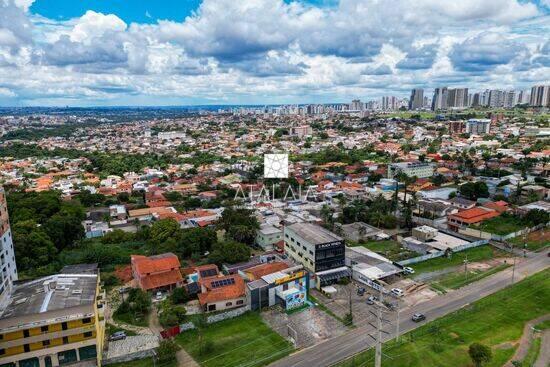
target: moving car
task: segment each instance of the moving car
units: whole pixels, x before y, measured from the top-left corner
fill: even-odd
[[[421,313],[416,313],[411,317],[412,321],[417,322],[418,322],[422,321],[426,319],[425,315]]]
[[[398,297],[402,297],[404,294],[403,290],[402,290],[398,288],[392,288],[391,291],[391,293]]]
[[[126,336],[125,331],[118,331],[110,335],[109,340],[111,341],[122,340],[126,338]]]
[[[415,272],[413,268],[409,267],[404,267],[403,269],[406,274],[414,274]]]

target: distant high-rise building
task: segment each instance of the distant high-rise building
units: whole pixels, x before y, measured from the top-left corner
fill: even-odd
[[[468,97],[468,88],[457,88],[455,89],[449,89],[448,91],[447,106],[450,108],[462,108],[467,107]]]
[[[480,98],[480,106],[486,107],[489,106],[489,102],[490,92],[489,90],[485,90],[485,91],[481,93]]]
[[[14,281],[18,279],[13,243],[7,208],[6,197],[4,189],[0,187],[0,267],[0,310],[3,303],[7,301],[11,292]]]
[[[513,90],[509,90],[511,91],[504,92],[504,107],[507,108],[511,108],[515,106],[516,102],[516,92]]]
[[[481,94],[479,93],[474,93],[472,99],[471,104],[469,104],[473,107],[477,107],[481,106]]]
[[[357,100],[353,100],[351,104],[349,109],[353,111],[361,111],[364,109],[363,104],[360,100],[356,99]]]
[[[444,87],[440,88],[436,88],[434,92],[434,95],[432,101],[432,110],[438,110],[445,109],[447,108],[447,104],[448,92],[447,87]]]
[[[477,135],[488,134],[490,131],[491,120],[489,119],[470,119],[467,121],[466,128],[466,132],[468,133]]]
[[[423,89],[413,89],[411,92],[411,96],[409,102],[409,109],[412,110],[422,109],[424,102],[424,93]]]
[[[381,106],[382,110],[387,110],[385,111],[392,110],[396,110],[400,107],[398,106],[399,102],[396,96],[383,96]]]
[[[488,107],[495,107],[497,108],[500,107],[504,107],[504,104],[505,92],[501,90],[490,90],[489,95]]]
[[[550,85],[536,85],[531,88],[530,105],[538,107],[550,107]]]
[[[458,134],[463,133],[465,128],[465,124],[464,121],[449,121],[448,126],[449,132],[452,134]]]
[[[527,91],[521,90],[517,95],[517,104],[522,104],[529,103],[530,101],[530,95]]]

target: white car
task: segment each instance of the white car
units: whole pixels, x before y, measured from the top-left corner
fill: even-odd
[[[160,291],[156,293],[156,299],[158,300],[162,300],[163,296],[162,291],[161,293]]]
[[[403,269],[405,273],[410,274],[414,274],[415,272],[413,268],[409,267],[404,267]]]
[[[398,288],[392,288],[391,291],[391,293],[398,297],[402,297],[404,294],[403,290],[402,290]]]

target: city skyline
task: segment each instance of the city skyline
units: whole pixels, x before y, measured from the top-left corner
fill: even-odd
[[[387,95],[409,96],[412,89],[432,90],[444,86],[470,89],[529,90],[533,85],[548,84],[550,43],[545,35],[550,31],[549,2],[488,1],[478,7],[469,2],[452,5],[423,0],[412,8],[405,2],[397,1],[392,4],[354,0],[328,1],[276,1],[258,0],[243,2],[215,1],[163,2],[162,6],[139,1],[129,10],[117,1],[108,4],[91,0],[71,5],[65,1],[53,4],[44,0],[2,0],[0,23],[0,106],[110,106],[239,104],[339,103],[358,98],[362,100],[377,99]]]

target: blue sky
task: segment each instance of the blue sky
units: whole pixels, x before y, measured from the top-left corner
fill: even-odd
[[[159,1],[149,0],[46,0],[36,0],[30,8],[31,12],[51,19],[66,20],[82,16],[86,11],[91,10],[107,14],[111,13],[115,14],[127,23],[135,22],[140,23],[155,23],[157,19],[167,19],[175,21],[182,21],[193,11],[197,9],[201,0],[163,0]]]
[[[535,84],[550,83],[550,0],[464,0],[452,3],[436,0],[416,0],[412,7],[410,0],[161,0],[0,0],[0,106],[65,105],[78,106],[113,105],[259,104],[347,102],[356,98],[367,100],[387,95],[406,97],[412,88],[424,88],[429,97],[435,87],[467,87],[474,91],[489,88],[525,90]]]

